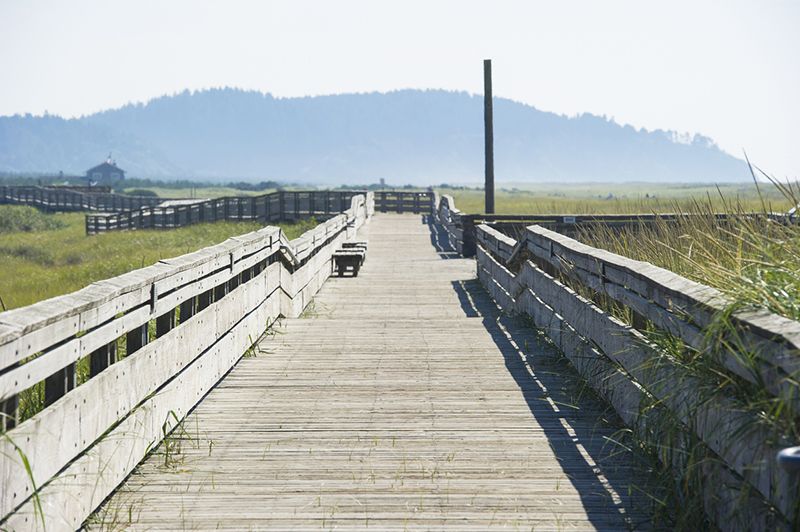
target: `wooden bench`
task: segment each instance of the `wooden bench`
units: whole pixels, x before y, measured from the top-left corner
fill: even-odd
[[[332,258],[332,271],[340,277],[344,276],[347,271],[351,272],[353,277],[357,276],[359,271],[365,260],[367,243],[365,242],[345,242],[340,249],[333,253]]]
[[[362,249],[365,253],[367,249],[367,241],[352,241],[350,242],[346,242],[342,243],[342,249],[346,250],[357,249]]]

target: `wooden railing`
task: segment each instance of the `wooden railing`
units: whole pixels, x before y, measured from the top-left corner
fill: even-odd
[[[89,192],[89,189],[79,190],[33,186],[5,186],[0,186],[0,204],[20,204],[33,206],[48,211],[102,211],[109,212],[128,211],[156,205],[166,200],[163,198],[148,196],[133,196],[102,192]]]
[[[134,210],[122,212],[86,214],[86,233],[91,235],[109,231],[149,229],[172,229],[199,223],[222,221],[259,221],[263,223],[293,221],[311,217],[326,217],[342,211],[347,208],[353,196],[364,193],[357,191],[280,191],[258,196],[229,197],[191,202],[191,200],[171,200],[164,205],[148,206]]]
[[[539,226],[528,226],[517,241],[486,224],[477,228],[477,256],[479,277],[500,308],[530,316],[600,395],[610,403],[626,425],[657,449],[664,464],[677,468],[700,468],[706,512],[722,530],[787,530],[799,526],[800,496],[797,475],[778,466],[776,452],[798,442],[786,441],[757,414],[744,409],[731,395],[712,389],[653,342],[652,331],[667,333],[694,351],[723,379],[738,379],[780,399],[794,420],[800,412],[800,323],[763,311],[732,312],[728,299],[718,291],[658,267],[594,248]],[[712,346],[704,336],[722,315],[731,326],[720,331]],[[688,455],[694,441],[713,458],[692,464]],[[674,420],[679,430],[672,431],[663,424],[666,419]],[[631,317],[627,320],[619,319],[620,313]]]
[[[379,191],[375,193],[376,211],[381,212],[411,213],[418,214],[426,214],[431,212],[433,208],[434,194],[430,191]]]
[[[366,192],[357,190],[314,191],[281,191],[255,196],[239,196],[197,201],[143,196],[131,196],[109,193],[31,186],[0,186],[0,204],[21,204],[33,206],[49,211],[96,211],[86,215],[86,233],[91,235],[109,231],[147,229],[171,229],[198,223],[222,221],[220,220],[275,222],[294,221],[311,217],[324,218],[347,209],[352,197]],[[374,191],[375,209],[379,212],[430,213],[433,205],[433,193],[428,191]]]
[[[462,223],[463,214],[456,208],[454,200],[451,195],[440,195],[434,191],[432,215],[437,223],[441,225],[445,231],[452,249],[465,256],[471,256],[464,253],[465,239]]]
[[[699,215],[682,213],[603,214],[581,215],[559,214],[548,215],[528,214],[465,214],[456,207],[452,196],[434,193],[432,213],[438,222],[446,229],[451,241],[451,245],[464,257],[474,257],[476,250],[476,230],[478,226],[485,223],[497,227],[502,227],[506,233],[522,232],[525,227],[535,224],[569,236],[575,236],[580,228],[589,228],[596,226],[619,228],[638,228],[657,223],[672,223],[685,218]],[[797,218],[788,214],[772,213],[765,215],[761,213],[753,213],[754,218],[767,216],[773,220],[784,224],[797,223]],[[713,214],[719,222],[723,222],[731,216],[726,213]]]
[[[311,217],[327,217],[344,209],[354,195],[364,193],[357,191],[279,191],[274,193],[250,197],[229,197],[184,204],[174,201],[164,206],[150,206],[125,212],[86,214],[86,233],[90,235],[115,230],[159,229],[171,229],[197,223],[212,222],[221,220],[275,222],[294,221]],[[424,213],[431,212],[432,194],[425,192],[385,192],[375,192],[375,209],[379,212]]]
[[[0,314],[0,400],[5,417],[0,446],[0,529],[19,530],[45,527],[51,530],[75,529],[132,470],[147,453],[171,431],[279,316],[297,317],[330,274],[332,253],[367,220],[374,210],[373,194],[353,196],[349,208],[289,243],[278,227],[267,227],[216,245],[91,285],[80,291]],[[19,403],[36,395],[43,386],[44,408],[26,420],[17,419]]]

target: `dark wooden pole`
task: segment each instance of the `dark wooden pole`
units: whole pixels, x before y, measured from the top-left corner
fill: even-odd
[[[494,172],[493,149],[493,120],[491,60],[487,58],[484,62],[484,114],[485,136],[485,214],[494,214],[495,210],[494,191]]]

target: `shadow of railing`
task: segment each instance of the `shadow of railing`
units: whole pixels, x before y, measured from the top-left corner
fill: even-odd
[[[655,487],[648,484],[645,472],[648,464],[644,457],[636,456],[619,442],[622,425],[611,408],[597,398],[562,355],[522,318],[503,314],[477,279],[466,281],[455,281],[451,283],[466,317],[480,318],[503,357],[506,369],[519,388],[533,418],[543,431],[553,452],[566,476],[580,495],[583,508],[592,523],[600,529],[623,527],[638,529],[644,527],[653,528],[648,516],[652,513],[652,500],[649,495]],[[616,525],[608,521],[611,516],[615,516]]]
[[[443,227],[435,222],[432,215],[423,215],[421,218],[423,224],[425,224],[429,227],[431,243],[438,253],[440,258],[447,259],[462,258],[457,251],[450,243],[449,235]]]
[[[453,289],[466,316],[480,319],[503,357],[506,369],[519,388],[535,423],[540,426],[564,474],[581,498],[583,510],[597,529],[636,529],[657,527],[651,521],[655,488],[646,473],[649,464],[646,458],[635,454],[619,443],[622,425],[611,408],[597,398],[564,357],[522,318],[503,314],[477,279],[466,281],[452,281]],[[443,259],[460,258],[451,246],[443,228],[429,219],[423,221],[431,229],[431,242]]]

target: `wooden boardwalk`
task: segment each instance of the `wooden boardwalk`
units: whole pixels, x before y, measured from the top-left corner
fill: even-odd
[[[377,214],[359,235],[370,242],[367,260],[358,278],[330,278],[301,319],[286,320],[216,386],[188,417],[181,433],[172,436],[148,457],[90,521],[93,527],[186,530],[209,529],[475,529],[548,530],[648,528],[649,517],[633,457],[608,443],[618,428],[592,398],[579,394],[569,370],[531,328],[501,315],[475,279],[475,261],[447,252],[421,216]]]

